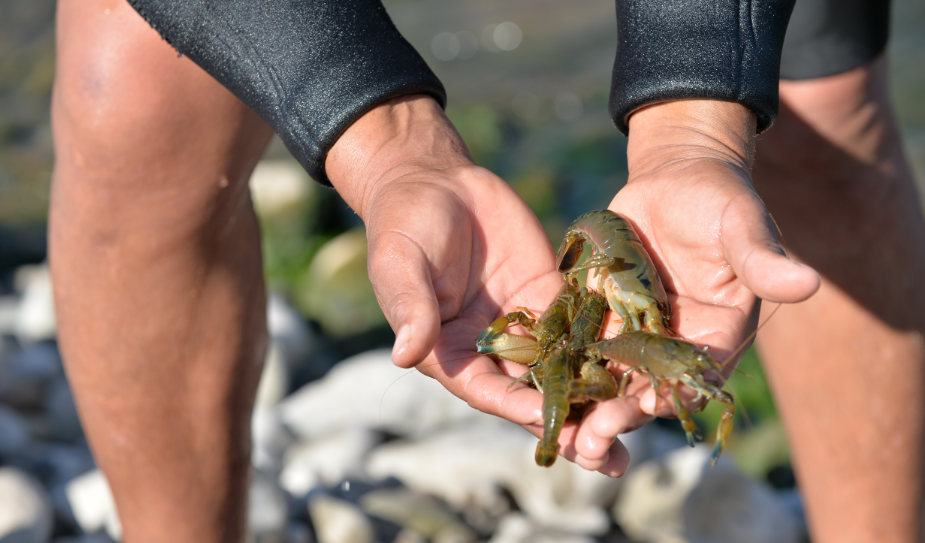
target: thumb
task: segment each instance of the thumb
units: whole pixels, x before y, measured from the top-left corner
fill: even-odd
[[[731,265],[735,273],[752,292],[761,299],[771,302],[786,303],[796,303],[806,300],[818,290],[821,281],[817,272],[807,265],[790,260],[785,254],[773,233],[773,222],[766,211],[758,213],[750,213],[746,216],[730,217],[730,221],[724,223],[723,240],[726,259]]]
[[[392,362],[400,367],[410,368],[421,362],[433,349],[440,331],[440,319],[439,308],[434,291],[428,260],[418,245],[398,234],[384,237],[369,245],[369,275],[381,307],[396,335],[396,339],[392,353]]]

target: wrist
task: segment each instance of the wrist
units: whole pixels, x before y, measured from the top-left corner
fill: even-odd
[[[366,215],[367,203],[373,200],[373,195],[385,184],[413,172],[428,169],[442,169],[473,164],[464,142],[437,102],[433,98],[423,95],[410,95],[396,98],[383,103],[370,110],[348,128],[333,145],[326,158],[325,169],[332,184],[345,200],[363,219]]]
[[[753,162],[757,119],[753,112],[738,103],[712,100],[682,100],[653,104],[637,111],[629,118],[630,134],[627,153],[630,173],[637,174],[650,172],[670,162],[699,158],[720,160],[748,170]]]

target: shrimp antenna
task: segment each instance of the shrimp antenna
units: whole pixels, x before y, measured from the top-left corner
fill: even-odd
[[[382,425],[383,424],[382,415],[382,408],[384,403],[384,399],[389,389],[394,385],[400,380],[416,371],[413,367],[407,371],[401,376],[392,381],[382,393],[380,400],[379,410],[378,414],[379,418],[379,424]]]
[[[763,322],[759,324],[755,331],[750,334],[747,339],[743,341],[741,345],[726,358],[726,360],[734,359],[755,337],[758,333],[776,313],[782,305],[782,303],[778,303],[776,307],[775,307]],[[768,211],[768,216],[771,221],[780,240],[779,245],[787,258],[791,259],[790,254],[786,247],[786,243],[782,232],[773,216]]]
[[[751,333],[749,335],[726,359],[727,360],[733,359],[742,352],[744,348],[750,344],[760,330],[761,330],[780,308],[783,304],[779,303],[777,305],[763,322]],[[722,366],[726,366],[724,362]]]

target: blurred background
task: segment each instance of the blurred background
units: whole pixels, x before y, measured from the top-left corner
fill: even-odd
[[[750,350],[739,367],[755,379],[735,375],[729,385],[742,404],[724,467],[705,473],[701,449],[675,451],[684,441],[677,421],[664,421],[626,437],[635,461],[624,482],[600,479],[560,462],[550,471],[532,463],[533,439],[518,428],[483,419],[415,373],[388,386],[404,374],[389,365],[387,350],[394,338],[379,310],[366,275],[366,242],[361,222],[333,191],[314,184],[276,139],[250,181],[263,233],[265,267],[271,292],[270,323],[273,340],[255,419],[255,466],[250,523],[258,541],[627,541],[761,541],[757,525],[779,526],[793,526],[793,542],[806,538],[798,493],[789,464],[788,447],[756,354]],[[447,110],[477,162],[504,177],[536,212],[555,246],[573,218],[586,211],[605,207],[626,181],[626,139],[613,128],[606,109],[616,36],[612,0],[384,1],[397,26],[444,82],[450,98]],[[50,0],[0,0],[0,541],[118,540],[118,519],[86,444],[60,364],[45,259],[46,218],[53,157],[48,108],[54,72],[54,2]],[[921,184],[925,176],[925,2],[895,0],[889,49],[894,101],[908,152]],[[693,514],[720,526],[750,525],[748,538],[734,533],[698,539],[693,535]],[[710,442],[720,412],[715,404],[696,419]],[[305,423],[316,408],[342,412],[335,424]],[[328,519],[359,527],[351,539],[338,539]],[[725,496],[708,493],[721,486]]]

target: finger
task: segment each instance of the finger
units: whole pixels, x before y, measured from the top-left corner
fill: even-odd
[[[820,278],[816,271],[808,266],[793,261],[786,257],[764,218],[768,217],[765,213],[751,209],[754,206],[746,206],[740,211],[731,210],[732,215],[725,220],[722,234],[726,259],[732,266],[734,272],[755,295],[764,300],[782,303],[797,303],[805,300],[817,291],[820,285]]]
[[[369,275],[381,307],[396,335],[392,356],[393,363],[400,367],[409,368],[421,362],[434,347],[440,330],[439,306],[434,291],[428,261],[418,246],[406,237],[395,233],[384,233],[375,243],[370,245],[369,262]]]
[[[602,439],[586,432],[584,422],[580,426],[569,422],[563,429],[559,439],[561,456],[589,471],[598,471],[610,477],[617,477],[622,476],[629,464],[629,453],[625,446],[617,438]],[[589,438],[596,442],[593,446],[594,450],[590,451],[584,441]]]
[[[607,459],[604,463],[597,471],[609,477],[615,478],[623,476],[628,468],[630,460],[630,455],[628,450],[620,440],[615,440],[610,449]]]
[[[651,414],[641,407],[640,401],[637,397],[628,395],[622,398],[616,398],[603,402],[598,403],[582,423],[590,431],[601,439],[611,441],[621,434],[635,430],[652,420]],[[592,455],[591,451],[585,451],[584,454]]]

